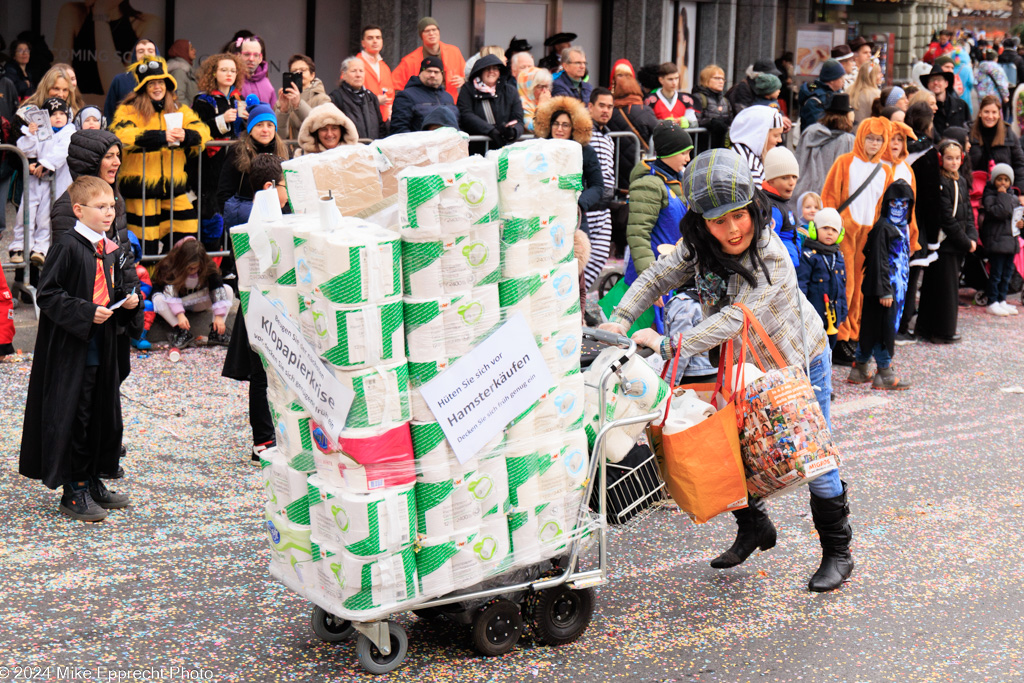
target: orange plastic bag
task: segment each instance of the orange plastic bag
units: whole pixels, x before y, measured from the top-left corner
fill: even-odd
[[[719,408],[716,413],[686,430],[668,435],[663,434],[660,426],[652,425],[653,438],[663,457],[663,475],[667,489],[675,502],[696,524],[702,524],[721,513],[747,507],[747,491],[740,449],[737,413],[735,404],[727,391],[723,391],[724,365],[720,364],[717,383],[674,386],[680,346],[678,345],[669,382],[672,387],[665,415],[667,419],[672,398],[678,390],[693,389],[701,399]],[[732,350],[732,341],[727,343],[729,354]]]

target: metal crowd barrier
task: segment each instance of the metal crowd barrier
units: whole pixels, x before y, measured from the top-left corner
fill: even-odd
[[[23,237],[23,254],[26,261],[22,264],[15,264],[7,262],[2,262],[2,271],[9,271],[23,270],[23,277],[28,277],[26,270],[30,268],[29,257],[31,253],[31,242],[32,226],[29,204],[29,162],[27,157],[17,146],[8,144],[0,144],[0,153],[9,152],[21,159],[23,193],[22,202],[22,221],[25,227]],[[11,285],[12,295],[17,292],[25,293],[31,300],[38,320],[40,314],[36,297],[36,289],[30,283],[15,279]],[[7,207],[6,196],[0,203],[0,210],[6,211]],[[51,184],[51,205],[54,200]]]

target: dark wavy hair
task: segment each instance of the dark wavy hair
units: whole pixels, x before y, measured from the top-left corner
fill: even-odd
[[[199,269],[197,274],[200,287],[207,286],[207,282],[211,275],[219,273],[219,269],[213,262],[200,242],[191,236],[179,241],[157,265],[152,274],[152,282],[154,291],[161,291],[168,285],[172,285],[179,291],[184,288],[188,273],[188,267],[192,264],[199,264]]]
[[[757,274],[742,264],[742,256],[749,255],[752,264],[763,272],[766,278],[771,283],[766,266],[760,253],[759,240],[763,231],[770,230],[770,207],[767,199],[762,190],[755,189],[753,201],[746,207],[754,227],[754,236],[748,249],[742,254],[735,256],[724,253],[719,242],[708,229],[702,214],[692,210],[687,213],[680,222],[680,230],[684,244],[687,249],[685,260],[695,263],[702,272],[713,272],[726,279],[735,272],[753,287],[757,285]]]

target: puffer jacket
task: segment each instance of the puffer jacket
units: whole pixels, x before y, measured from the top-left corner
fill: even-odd
[[[993,183],[989,182],[986,186],[983,197],[984,217],[980,232],[980,238],[986,254],[1005,255],[1015,255],[1019,249],[1019,245],[1017,237],[1013,235],[1011,222],[1014,209],[1020,205],[1018,196],[1011,191],[1005,192],[998,192]]]
[[[517,87],[510,79],[510,75],[500,58],[495,55],[488,55],[476,61],[466,82],[460,89],[457,103],[461,129],[472,135],[484,135],[490,138],[490,148],[499,148],[518,139],[524,132],[524,117],[522,104]],[[473,83],[487,67],[498,67],[501,74],[495,86],[495,95],[478,90]],[[487,117],[488,109],[494,122],[490,123]]]
[[[678,198],[682,198],[682,185],[679,179],[672,176],[656,162],[642,161],[635,166],[630,175],[628,220],[626,232],[632,260],[638,273],[643,273],[658,257],[651,248],[650,237],[661,212],[669,204],[667,185]],[[651,174],[652,162],[655,174]]]
[[[442,88],[432,88],[422,84],[418,76],[413,76],[409,80],[404,89],[397,93],[392,112],[390,134],[412,132],[422,130],[424,117],[434,108],[443,106],[451,108],[458,117],[458,110],[451,95]]]

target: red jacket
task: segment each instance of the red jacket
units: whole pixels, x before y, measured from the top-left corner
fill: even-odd
[[[921,60],[929,64],[933,63],[935,59],[951,52],[954,50],[954,46],[951,41],[942,46],[937,41],[931,43]]]
[[[465,61],[458,47],[441,42],[440,47],[440,56],[445,68],[445,89],[452,97],[454,102],[458,100],[459,88],[452,84],[451,75],[465,76]],[[392,79],[395,89],[399,90],[404,89],[410,78],[420,73],[420,65],[424,58],[422,45],[406,55],[392,72]]]
[[[365,62],[365,74],[364,87],[378,96],[385,93],[383,89],[387,89],[387,100],[385,104],[379,105],[383,121],[389,121],[391,114],[391,110],[395,95],[395,87],[392,72],[389,66],[382,59],[378,63],[380,73],[379,77],[367,60],[364,52],[360,50],[359,57]]]
[[[0,276],[0,356],[8,355],[14,352],[13,341],[15,333],[15,328],[13,320],[13,303],[12,296],[7,284],[5,277]]]

